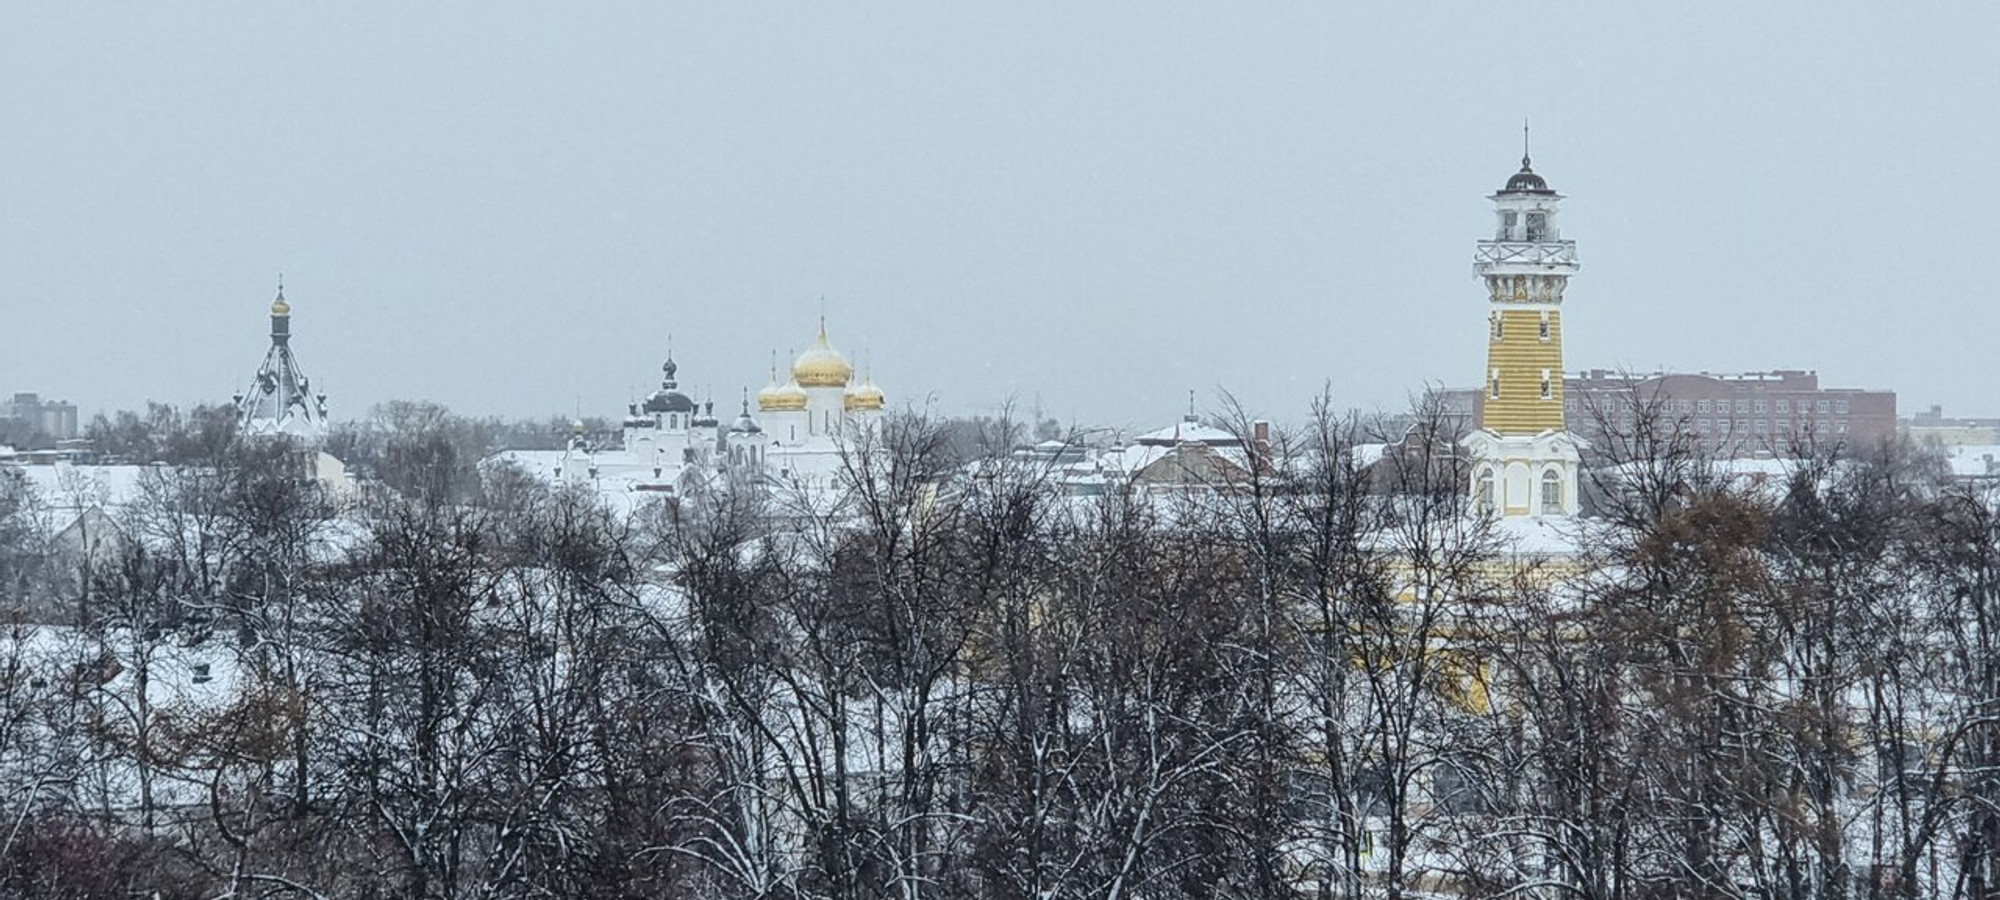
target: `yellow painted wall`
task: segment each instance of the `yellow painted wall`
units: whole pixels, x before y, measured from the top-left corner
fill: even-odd
[[[1481,426],[1503,435],[1534,435],[1546,430],[1565,431],[1564,417],[1560,310],[1549,310],[1550,337],[1545,341],[1540,338],[1541,309],[1506,309],[1497,311],[1502,323],[1500,338],[1493,339],[1489,322],[1489,353],[1484,390],[1488,391],[1483,407]],[[1550,374],[1551,397],[1541,397],[1541,373],[1546,369]],[[1497,400],[1491,395],[1491,373],[1497,369],[1500,375],[1500,394]]]

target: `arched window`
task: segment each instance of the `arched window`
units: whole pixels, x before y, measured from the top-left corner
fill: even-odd
[[[1545,369],[1541,371],[1540,390],[1540,395],[1541,399],[1546,400],[1552,399],[1552,382],[1550,370]]]
[[[1546,310],[1541,313],[1539,328],[1539,339],[1544,342],[1551,340],[1551,331],[1550,316]]]
[[[1492,473],[1488,470],[1481,470],[1475,479],[1474,501],[1476,508],[1482,512],[1491,510],[1494,506],[1494,479]]]
[[[1491,371],[1490,378],[1490,399],[1499,399],[1501,390],[1499,370],[1496,368]]]
[[[1543,515],[1560,515],[1563,510],[1563,488],[1561,474],[1553,468],[1545,471],[1541,481],[1541,509]]]
[[[1491,333],[1492,340],[1497,341],[1501,340],[1504,335],[1504,327],[1503,318],[1500,313],[1496,312],[1490,315]]]

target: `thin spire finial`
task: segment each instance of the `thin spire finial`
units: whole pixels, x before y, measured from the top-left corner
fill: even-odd
[[[1524,116],[1523,123],[1523,153],[1522,166],[1524,171],[1529,170],[1531,166],[1530,146],[1529,135],[1529,121],[1528,117]]]
[[[1192,420],[1197,417],[1196,408],[1196,393],[1195,389],[1189,389],[1189,407],[1188,418]]]

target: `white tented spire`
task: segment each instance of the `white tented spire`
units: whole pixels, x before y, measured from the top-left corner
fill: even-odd
[[[248,389],[236,398],[239,425],[243,433],[250,436],[289,436],[315,446],[325,439],[327,427],[325,396],[312,394],[309,379],[301,372],[289,346],[289,305],[284,297],[281,284],[276,300],[271,305],[271,346]]]

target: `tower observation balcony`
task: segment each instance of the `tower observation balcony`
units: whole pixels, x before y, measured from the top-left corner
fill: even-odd
[[[1577,266],[1575,242],[1569,240],[1532,242],[1520,241],[1478,241],[1475,257],[1475,266],[1482,269],[1493,266],[1518,266],[1560,268],[1573,268]]]

